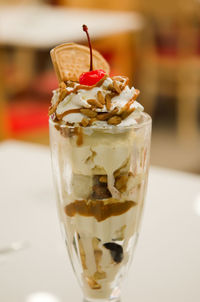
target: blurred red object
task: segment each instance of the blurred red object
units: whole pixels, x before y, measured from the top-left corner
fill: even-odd
[[[44,129],[48,129],[48,110],[49,104],[45,101],[41,99],[41,101],[34,101],[36,100],[29,98],[24,99],[26,100],[22,100],[18,101],[16,100],[8,105],[6,109],[7,123],[8,130],[11,136],[16,136],[20,134],[26,133],[31,131],[32,132],[35,130]]]
[[[6,129],[10,137],[16,137],[25,134],[27,135],[30,131],[32,133],[36,131],[43,130],[48,130],[48,107],[49,107],[52,94],[52,90],[56,89],[58,86],[58,82],[54,72],[52,71],[48,71],[41,74],[34,79],[31,83],[26,92],[19,96],[17,96],[9,102],[7,104],[5,109]]]

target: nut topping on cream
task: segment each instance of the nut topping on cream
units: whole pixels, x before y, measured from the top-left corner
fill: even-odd
[[[53,120],[58,121],[62,124],[87,127],[92,125],[97,126],[106,126],[111,125],[128,126],[136,123],[135,118],[139,112],[143,111],[143,106],[136,102],[136,99],[139,94],[139,91],[133,87],[129,89],[128,82],[128,78],[122,76],[110,77],[106,75],[98,82],[92,86],[81,85],[77,82],[69,81],[60,83],[60,87],[53,91],[53,95],[49,112]]]

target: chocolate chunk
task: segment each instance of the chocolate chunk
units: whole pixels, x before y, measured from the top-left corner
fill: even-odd
[[[106,184],[102,183],[101,185],[95,185],[93,186],[92,199],[103,199],[110,198],[111,196],[111,194],[109,190],[108,189]]]
[[[111,196],[111,194],[109,190],[108,191],[107,183],[100,182],[100,179],[101,175],[95,175],[93,178],[93,189],[92,196],[91,194],[92,199],[103,199],[110,198]]]
[[[113,260],[117,263],[120,263],[123,259],[123,250],[122,246],[113,242],[109,242],[104,244],[103,244],[105,248],[109,249],[110,251],[111,256]]]

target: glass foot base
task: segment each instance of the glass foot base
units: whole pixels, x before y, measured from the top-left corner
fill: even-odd
[[[121,290],[117,285],[112,291],[109,297],[107,298],[96,298],[98,297],[94,298],[84,297],[83,302],[122,302],[120,298],[121,296]]]
[[[84,297],[83,302],[121,302],[121,299],[119,298],[103,299],[91,299],[85,298]]]

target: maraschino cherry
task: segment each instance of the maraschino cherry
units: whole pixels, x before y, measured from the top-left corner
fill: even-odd
[[[92,50],[90,38],[88,32],[88,27],[85,25],[83,25],[83,31],[85,31],[88,39],[88,42],[90,50],[90,70],[89,72],[85,72],[80,75],[79,80],[80,84],[90,86],[94,85],[98,82],[104,77],[106,73],[103,69],[93,70],[93,65]]]

